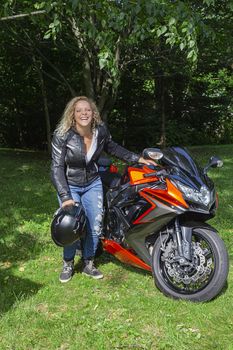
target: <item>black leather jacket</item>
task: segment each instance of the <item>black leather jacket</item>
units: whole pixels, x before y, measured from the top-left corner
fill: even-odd
[[[99,177],[98,172],[97,161],[103,151],[128,162],[137,162],[141,156],[127,150],[113,141],[111,136],[105,124],[101,123],[98,127],[97,148],[90,161],[86,164],[84,138],[73,128],[69,129],[63,136],[58,136],[55,132],[52,142],[52,167],[51,169],[52,181],[62,202],[72,199],[68,185],[86,186]]]

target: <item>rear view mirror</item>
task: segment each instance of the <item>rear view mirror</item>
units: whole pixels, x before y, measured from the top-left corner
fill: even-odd
[[[158,148],[147,148],[143,150],[142,154],[143,158],[148,159],[158,160],[162,158],[163,156],[163,152]]]
[[[204,174],[206,174],[209,169],[209,168],[213,167],[212,168],[222,167],[223,165],[223,161],[219,158],[216,156],[212,156],[209,160],[208,164],[205,166],[204,170]]]

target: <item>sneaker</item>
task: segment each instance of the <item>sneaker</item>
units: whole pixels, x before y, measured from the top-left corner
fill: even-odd
[[[62,272],[61,273],[59,279],[61,283],[65,283],[71,280],[72,277],[74,273],[74,261],[72,260],[70,261],[64,261],[63,266]]]
[[[92,260],[84,260],[84,267],[82,273],[95,279],[102,279],[104,277],[102,273],[94,266],[94,261]]]

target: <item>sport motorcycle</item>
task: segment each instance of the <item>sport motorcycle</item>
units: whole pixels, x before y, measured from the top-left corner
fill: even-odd
[[[229,267],[229,262],[226,248],[216,229],[205,222],[214,217],[218,206],[218,197],[212,180],[208,177],[207,172],[210,168],[220,167],[224,164],[218,157],[212,156],[205,168],[200,167],[185,148],[177,147],[172,147],[164,149],[150,148],[145,149],[142,154],[144,158],[155,160],[157,165],[132,164],[127,166],[121,175],[110,159],[102,157],[99,161],[99,171],[104,187],[104,224],[101,240],[102,249],[116,257],[120,261],[151,272],[155,283],[159,290],[167,296],[174,298],[201,302],[211,300],[219,294],[226,284]]]

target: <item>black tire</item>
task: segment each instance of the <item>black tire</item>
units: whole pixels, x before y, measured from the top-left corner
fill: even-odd
[[[194,282],[188,285],[182,281],[179,281],[179,276],[181,277],[185,275],[189,278],[195,280],[194,275],[198,275],[198,271],[191,267],[188,272],[183,270],[179,263],[180,262],[170,263],[168,259],[165,264],[166,259],[161,248],[161,239],[159,236],[155,242],[152,254],[152,268],[155,284],[165,295],[176,299],[191,300],[189,301],[200,302],[209,301],[218,295],[226,284],[229,267],[229,261],[228,256],[224,242],[218,235],[216,231],[210,226],[202,223],[193,227],[192,235],[193,243],[193,261],[195,261],[196,266],[204,267],[207,272]],[[201,252],[200,255],[194,253],[195,250]],[[164,241],[166,237],[162,235],[162,241]],[[203,255],[205,258],[205,267],[203,263],[204,262]],[[165,243],[168,247],[169,240]],[[197,250],[200,244],[201,250]],[[176,276],[172,275],[175,271]]]

